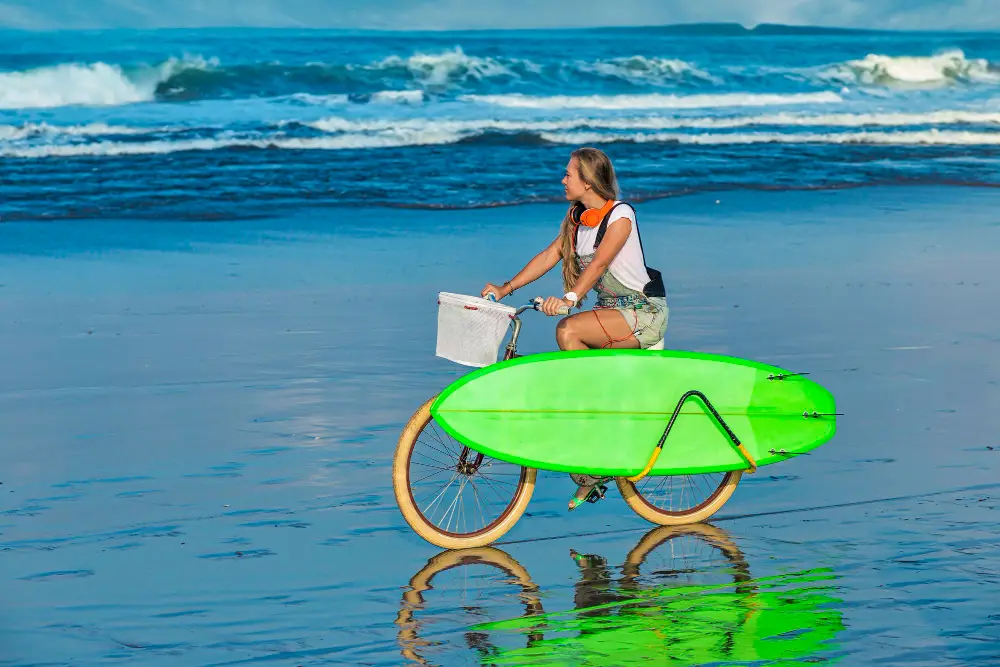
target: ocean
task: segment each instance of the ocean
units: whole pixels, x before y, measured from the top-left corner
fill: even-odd
[[[562,172],[570,150],[581,145],[601,146],[615,161],[625,197],[638,201],[706,191],[824,189],[893,184],[999,185],[1000,175],[1000,36],[995,34],[828,31],[776,27],[753,30],[712,25],[588,30],[477,32],[371,32],[223,29],[38,33],[0,31],[0,220],[111,219],[235,220],[303,207],[353,205],[455,209],[560,201]]]

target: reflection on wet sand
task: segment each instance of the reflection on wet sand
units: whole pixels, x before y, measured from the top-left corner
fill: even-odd
[[[754,578],[746,557],[726,531],[708,524],[653,529],[640,539],[619,568],[611,568],[601,555],[570,552],[580,571],[574,590],[574,610],[545,613],[542,604],[543,594],[522,565],[505,551],[494,547],[461,551],[446,551],[431,559],[409,582],[397,620],[399,645],[405,659],[433,665],[435,622],[459,609],[473,622],[465,633],[466,643],[484,665],[628,665],[660,660],[683,664],[755,664],[761,661],[797,664],[838,661],[837,636],[844,628],[832,570],[818,569]],[[461,577],[463,603],[433,609],[422,594],[435,588],[433,580],[444,573]],[[496,610],[484,606],[500,604],[514,596],[523,607],[523,614],[504,620],[474,623],[475,616],[497,617]],[[489,592],[490,584],[483,577],[501,580],[507,590],[501,597]]]
[[[538,587],[532,580],[527,570],[505,551],[494,547],[482,547],[469,549],[445,551],[430,559],[425,566],[410,579],[409,585],[404,591],[401,607],[396,620],[398,629],[397,637],[403,656],[409,660],[425,664],[434,664],[420,655],[424,649],[438,644],[426,637],[435,633],[421,632],[424,626],[419,613],[429,613],[423,593],[433,589],[433,579],[438,576],[461,567],[463,580],[461,609],[470,614],[479,614],[481,598],[467,599],[471,588],[481,581],[481,577],[470,576],[467,570],[473,566],[486,566],[504,577],[513,586],[521,589],[516,595],[524,604],[524,617],[538,616],[544,613]],[[466,640],[470,647],[482,649],[488,654],[493,649],[484,633],[466,632]],[[528,644],[541,639],[540,635],[528,632]]]

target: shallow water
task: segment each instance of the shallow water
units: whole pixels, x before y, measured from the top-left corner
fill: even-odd
[[[867,190],[863,207],[853,194],[756,195],[722,200],[691,198],[643,208],[644,239],[666,270],[672,311],[668,347],[730,353],[805,372],[834,392],[841,413],[837,438],[810,454],[748,476],[710,525],[685,531],[652,530],[612,492],[607,500],[568,515],[563,508],[573,487],[564,475],[543,473],[527,514],[494,549],[444,554],[412,535],[395,506],[388,467],[399,431],[417,405],[467,370],[433,357],[436,291],[474,292],[484,280],[505,277],[552,235],[545,207],[436,216],[411,212],[372,222],[377,232],[336,227],[317,217],[197,228],[96,223],[88,230],[26,224],[0,227],[0,425],[0,596],[0,664],[350,664],[629,664],[672,657],[684,664],[838,661],[844,664],[993,664],[998,662],[1000,551],[996,537],[1000,456],[992,415],[1000,395],[995,308],[996,193],[956,190]],[[527,315],[523,351],[551,350],[553,321]],[[538,283],[538,293],[555,292],[554,276]]]

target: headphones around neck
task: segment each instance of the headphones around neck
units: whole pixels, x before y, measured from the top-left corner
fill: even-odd
[[[613,199],[609,199],[600,209],[588,209],[581,203],[577,203],[573,208],[571,212],[571,216],[574,223],[588,227],[596,227],[612,209],[616,203]]]

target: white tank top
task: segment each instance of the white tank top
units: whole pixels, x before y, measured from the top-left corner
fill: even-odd
[[[614,277],[626,287],[641,292],[650,279],[646,270],[645,263],[638,237],[635,215],[631,207],[617,201],[609,217],[608,230],[617,222],[623,218],[631,220],[631,230],[628,238],[617,256],[612,260],[609,269]],[[594,245],[600,225],[591,227],[580,225],[578,229],[578,243],[576,251],[578,255],[586,255],[594,252]]]

